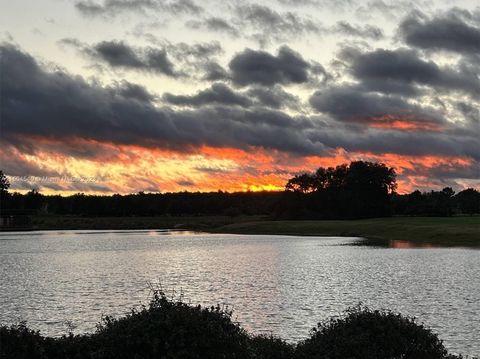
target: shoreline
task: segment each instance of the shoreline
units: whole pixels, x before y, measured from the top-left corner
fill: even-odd
[[[47,231],[62,230],[156,230],[169,229],[197,231],[212,233],[266,235],[320,236],[359,237],[378,242],[403,241],[421,246],[450,247],[467,247],[480,248],[480,216],[436,217],[394,217],[352,220],[270,220],[266,217],[258,216],[227,217],[223,216],[175,217],[164,216],[158,217],[87,217],[65,216],[34,216],[32,220],[32,226],[28,228],[10,228],[2,233],[10,233],[43,230]]]

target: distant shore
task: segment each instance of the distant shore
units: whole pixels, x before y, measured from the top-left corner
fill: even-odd
[[[419,245],[471,247],[480,247],[480,216],[461,217],[399,217],[351,220],[266,221],[248,222],[229,224],[216,229],[213,231],[223,233],[260,234],[338,236],[346,236],[363,237],[367,239],[388,243],[390,241],[406,241]]]
[[[406,241],[420,245],[447,246],[480,247],[480,216],[436,217],[398,217],[352,220],[286,220],[274,221],[262,216],[242,216],[238,217],[220,216],[202,216],[180,217],[161,216],[155,217],[91,217],[69,216],[45,216],[33,216],[31,230],[106,230],[153,229],[179,229],[217,233],[248,234],[296,235],[317,236],[350,236],[361,237],[387,244],[391,241]]]

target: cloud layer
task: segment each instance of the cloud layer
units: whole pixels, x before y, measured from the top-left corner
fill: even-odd
[[[211,190],[278,189],[292,173],[356,159],[383,161],[398,168],[402,190],[447,186],[480,186],[480,10],[473,8],[445,8],[429,10],[425,3],[421,12],[405,1],[396,3],[370,2],[371,13],[382,14],[373,22],[361,0],[339,2],[317,1],[279,1],[260,5],[249,2],[200,3],[189,0],[79,0],[68,6],[87,24],[126,27],[125,31],[108,31],[90,36],[64,31],[52,41],[62,56],[44,58],[34,46],[16,43],[12,35],[0,46],[2,75],[0,158],[4,172],[13,176],[58,176],[88,175],[100,179],[97,183],[41,183],[44,188],[53,191],[129,192],[139,190]],[[14,182],[14,189],[27,189],[35,184],[25,180]],[[333,14],[355,13],[357,17],[321,16],[322,12]]]

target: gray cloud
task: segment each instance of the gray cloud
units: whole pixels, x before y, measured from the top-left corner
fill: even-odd
[[[430,7],[431,3],[429,0],[418,0],[414,1],[402,0],[389,1],[381,0],[369,0],[356,9],[356,15],[364,19],[375,20],[380,16],[390,21],[395,20],[404,15],[412,11],[418,11]]]
[[[179,76],[174,69],[174,65],[168,58],[166,51],[162,49],[148,47],[140,49],[132,47],[121,41],[104,41],[95,45],[90,49],[88,51],[90,55],[104,61],[113,67],[117,67],[161,73],[173,77]]]
[[[219,55],[223,53],[223,49],[218,41],[211,41],[213,42],[208,42],[188,44],[183,42],[177,43],[173,43],[163,42],[163,46],[168,52],[170,54],[179,60],[185,60],[186,57],[189,62],[200,59],[209,59],[215,56]]]
[[[236,7],[236,13],[239,23],[249,25],[255,33],[255,37],[263,44],[270,42],[271,40],[280,41],[285,40],[287,36],[298,36],[309,33],[317,33],[320,29],[319,25],[315,22],[309,19],[302,17],[295,13],[289,11],[280,13],[266,6],[254,4],[244,4]]]
[[[192,181],[187,179],[184,179],[176,181],[177,184],[183,186],[190,187],[195,185],[195,182]]]
[[[402,97],[383,95],[371,92],[367,92],[360,86],[336,86],[315,92],[310,99],[310,103],[314,109],[320,112],[328,114],[339,121],[355,123],[370,122],[385,116],[395,116],[408,121],[440,124],[445,122],[442,115],[433,109],[422,107],[408,103]]]
[[[217,56],[223,53],[223,49],[217,41],[190,44],[184,43],[172,43],[152,36],[148,38],[155,46],[134,47],[122,41],[112,40],[90,45],[82,42],[77,39],[69,38],[63,39],[57,42],[61,47],[69,46],[74,48],[91,59],[104,62],[114,68],[122,68],[132,70],[159,73],[172,77],[182,77],[186,76],[194,78],[201,74],[204,79],[215,80],[224,79],[228,77],[226,72],[215,60]],[[182,68],[181,72],[175,69]]]
[[[146,88],[140,85],[131,83],[125,80],[116,83],[116,85],[110,88],[111,91],[117,93],[124,98],[137,100],[141,102],[150,103],[154,102],[157,96],[152,95]]]
[[[466,118],[473,126],[476,126],[480,134],[480,109],[476,105],[459,101],[455,105],[456,109],[461,112],[461,113],[465,119]]]
[[[268,87],[270,88],[262,87],[254,87],[248,90],[247,94],[252,97],[255,98],[258,103],[267,107],[276,109],[285,108],[290,108],[299,111],[301,110],[300,105],[300,100],[295,96],[285,91],[282,87],[278,86]]]
[[[214,83],[209,89],[203,90],[192,96],[180,95],[174,95],[169,93],[163,94],[163,100],[171,104],[177,105],[198,106],[214,104],[235,105],[246,107],[252,106],[251,100],[246,96],[236,93],[223,83]]]
[[[383,31],[379,28],[375,26],[367,24],[363,26],[353,25],[345,21],[339,21],[333,29],[333,33],[334,32],[350,36],[355,36],[363,38],[369,38],[375,40],[381,40],[384,36]]]
[[[461,155],[479,159],[480,140],[477,133],[445,124],[434,111],[408,104],[399,98],[367,93],[351,88],[329,88],[312,96],[312,106],[327,115],[315,116],[291,116],[281,111],[260,107],[225,106],[217,103],[192,109],[174,109],[167,107],[157,107],[147,101],[139,100],[138,91],[122,91],[118,89],[132,87],[124,84],[104,88],[97,83],[89,83],[79,77],[61,71],[47,72],[29,55],[8,44],[1,47],[2,65],[2,146],[12,146],[20,150],[29,145],[34,152],[36,146],[42,146],[41,138],[71,143],[75,138],[117,144],[133,144],[145,147],[169,148],[179,151],[189,151],[204,145],[215,147],[229,147],[247,149],[254,147],[277,150],[298,155],[328,155],[337,148],[343,148],[347,151],[362,151],[374,153],[392,153],[414,155]],[[445,125],[445,131],[404,131],[366,126],[354,119],[386,114],[395,112],[409,114]],[[331,121],[331,116],[342,122]],[[32,135],[38,140],[32,142]],[[91,153],[95,157],[95,147]],[[61,153],[61,146],[56,149]]]
[[[210,31],[217,32],[229,35],[233,37],[238,37],[240,33],[238,29],[229,22],[221,18],[217,17],[209,17],[202,20],[191,20],[186,23],[187,26],[194,29],[205,29]]]
[[[314,21],[289,11],[283,12],[278,12],[270,7],[254,4],[241,3],[234,8],[234,16],[229,19],[216,16],[209,16],[202,19],[186,21],[186,26],[195,29],[204,29],[234,37],[243,36],[259,42],[262,46],[272,42],[278,42],[307,34],[318,33],[321,31],[321,26]]]
[[[190,76],[188,77],[203,79],[201,80],[215,81],[227,79],[228,75],[226,71],[216,60],[217,56],[223,53],[223,49],[219,42],[215,41],[210,42],[189,44],[183,43],[166,43],[162,45],[166,50],[174,59],[178,67],[182,68],[182,74]]]
[[[301,55],[285,46],[279,49],[277,56],[272,55],[264,51],[258,51],[247,49],[235,56],[228,65],[230,69],[233,82],[238,85],[243,86],[251,84],[259,84],[269,86],[276,84],[305,83],[309,81],[309,77],[311,66],[308,62],[303,59]]]
[[[476,97],[480,94],[480,81],[477,76],[472,76],[459,70],[447,67],[441,68],[433,62],[422,60],[415,51],[399,49],[394,51],[388,50],[378,49],[371,52],[354,55],[352,60],[352,73],[370,90],[381,91],[387,93],[402,93],[408,95],[416,95],[419,91],[416,86],[428,86],[438,91],[450,92],[453,91],[461,91]]]
[[[407,17],[400,25],[399,30],[406,43],[411,46],[423,49],[438,50],[444,50],[467,54],[480,54],[480,23],[468,20],[474,17],[466,10],[462,12],[454,11],[448,12],[436,17],[430,18],[419,12],[413,14]]]
[[[229,75],[227,71],[220,65],[216,62],[212,61],[209,61],[203,64],[203,66],[204,74],[202,79],[209,81],[212,81],[225,80],[229,78]]]
[[[305,122],[297,120],[281,112],[262,108],[249,110],[242,108],[219,106],[188,110],[175,111],[167,107],[158,108],[147,102],[134,98],[115,88],[105,88],[93,83],[88,83],[79,77],[73,77],[60,71],[50,73],[43,70],[31,56],[20,51],[12,46],[2,46],[3,65],[2,98],[3,128],[2,141],[20,146],[22,137],[37,136],[49,138],[81,138],[123,144],[136,144],[148,147],[174,148],[178,150],[184,150],[203,145],[220,147],[227,146],[242,148],[257,146],[298,153],[317,153],[323,151],[323,144],[306,141],[301,134],[301,129]]]
[[[101,3],[90,0],[76,1],[75,6],[78,11],[84,15],[93,17],[100,16],[113,17],[125,12],[135,12],[143,14],[153,11],[161,11],[173,14],[199,14],[204,10],[191,0],[173,0],[169,1],[165,0],[105,0]]]
[[[235,105],[246,108],[254,106],[260,106],[274,109],[289,108],[300,110],[299,99],[283,90],[280,86],[275,86],[271,88],[257,87],[250,88],[245,91],[236,91],[222,83],[213,83],[211,87],[200,91],[193,95],[176,95],[169,93],[163,94],[163,100],[170,104],[178,106],[184,106],[197,107],[215,105]]]
[[[0,153],[1,167],[3,172],[10,176],[36,176],[40,177],[51,176],[60,176],[57,172],[49,169],[45,169],[38,165],[37,163],[29,161],[23,156],[19,155],[24,151],[19,151],[11,145],[4,145]]]

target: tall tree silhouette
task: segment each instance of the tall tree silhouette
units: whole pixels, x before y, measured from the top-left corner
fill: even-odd
[[[472,215],[475,213],[480,213],[480,192],[472,188],[468,188],[460,192],[456,195],[456,199],[458,203],[459,208],[462,213]]]
[[[321,167],[314,173],[303,173],[289,179],[285,187],[286,191],[304,195],[303,200],[304,209],[300,212],[310,212],[312,216],[321,217],[366,217],[391,215],[390,195],[394,193],[396,188],[396,177],[395,170],[386,166],[385,164],[362,161],[354,161],[349,164],[344,164],[334,167],[325,168]]]

